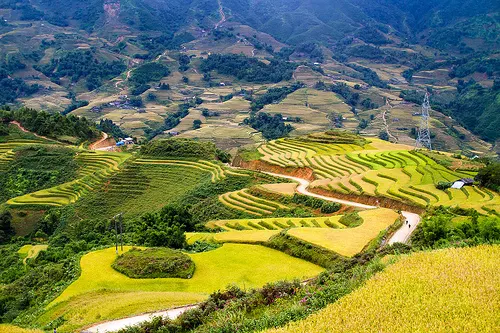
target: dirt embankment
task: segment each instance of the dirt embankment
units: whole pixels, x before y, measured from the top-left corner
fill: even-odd
[[[233,165],[240,168],[253,170],[258,171],[270,172],[273,173],[286,175],[304,179],[311,181],[315,180],[312,169],[304,167],[305,168],[282,167],[268,163],[264,161],[259,160],[249,161],[245,161],[238,156],[237,156],[233,162]]]
[[[425,209],[400,202],[389,198],[383,197],[375,197],[364,195],[353,195],[333,192],[320,188],[309,188],[310,192],[326,196],[355,202],[362,203],[367,205],[378,206],[395,210],[406,211],[418,214],[422,214],[425,210]]]

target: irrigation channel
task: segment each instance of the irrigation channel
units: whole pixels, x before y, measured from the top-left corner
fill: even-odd
[[[81,333],[102,333],[118,331],[129,326],[133,326],[160,316],[175,319],[184,312],[197,306],[198,305],[187,305],[187,306],[156,312],[110,321],[98,324],[81,331]],[[301,178],[268,172],[263,172],[276,177],[289,179],[299,183],[297,190],[300,194],[306,195],[325,200],[364,209],[376,209],[377,207],[321,195],[308,191],[309,181]],[[410,236],[420,222],[421,219],[419,215],[414,213],[403,211],[402,214],[407,220],[400,229],[395,232],[388,242],[389,245],[398,242],[406,243]]]

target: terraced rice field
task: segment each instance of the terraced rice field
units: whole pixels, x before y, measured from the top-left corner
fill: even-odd
[[[89,253],[81,258],[81,276],[47,307],[47,314],[42,318],[40,324],[45,324],[68,312],[67,321],[57,330],[61,332],[72,332],[84,325],[116,316],[111,308],[117,308],[112,296],[113,293],[127,294],[135,300],[135,292],[141,298],[152,296],[154,301],[132,303],[126,300],[127,307],[119,306],[119,317],[136,314],[151,310],[152,305],[158,309],[181,304],[188,304],[206,297],[213,291],[224,289],[228,284],[233,283],[246,288],[258,287],[268,282],[277,280],[310,277],[318,274],[324,269],[313,264],[287,255],[281,252],[257,245],[233,244],[225,244],[221,247],[208,252],[193,254],[189,254],[195,263],[196,269],[192,279],[167,278],[151,279],[132,279],[114,270],[111,266],[116,257],[114,247]],[[125,247],[127,251],[132,247]]]
[[[138,216],[148,212],[157,211],[167,204],[173,202],[204,182],[210,181],[212,175],[206,171],[177,164],[157,164],[129,163],[119,172],[110,177],[103,186],[102,190],[81,200],[76,206],[78,215],[100,218],[113,216],[121,212],[125,214],[124,218]]]
[[[195,161],[183,160],[171,160],[143,159],[138,159],[134,162],[137,164],[160,165],[173,165],[196,169],[211,173],[211,178],[213,183],[223,180],[227,174],[246,177],[249,175],[244,172],[232,170],[221,165],[215,162],[208,161],[204,160]]]
[[[224,220],[212,221],[205,225],[209,228],[221,228],[227,231],[233,231],[238,230],[242,231],[251,230],[255,231],[256,230],[260,231],[267,230],[280,230],[288,228],[337,228],[341,229],[346,227],[339,222],[341,215],[337,216],[325,217],[299,218],[275,218],[253,219]]]
[[[277,202],[256,197],[252,195],[245,189],[237,191],[225,193],[219,196],[219,201],[226,206],[233,209],[241,211],[248,214],[256,216],[260,216],[272,214],[275,210],[280,209],[288,210],[288,207]]]
[[[485,246],[478,247],[446,249],[429,252],[419,252],[403,258],[368,281],[364,286],[304,320],[292,323],[285,328],[268,330],[267,333],[293,333],[377,332],[499,332],[500,276],[497,271],[500,266],[500,245]]]
[[[38,329],[26,329],[12,325],[8,324],[0,324],[0,333],[43,333],[43,331]]]
[[[257,149],[263,156],[261,159],[272,164],[284,167],[301,167],[308,166],[310,158],[317,155],[341,155],[349,152],[364,149],[360,146],[352,144],[331,144],[316,142],[305,141],[298,139],[285,138],[272,141],[267,144],[261,146]]]
[[[10,141],[7,143],[0,143],[0,172],[4,171],[8,168],[8,163],[13,160],[15,154],[14,151],[15,148],[25,145],[37,144],[41,143],[41,141],[33,140],[19,140],[17,141]]]
[[[94,190],[101,184],[103,180],[116,173],[123,162],[130,157],[130,154],[120,153],[90,152],[80,152],[76,157],[77,162],[81,165],[78,179],[53,187],[10,199],[7,203],[12,206],[31,205],[56,206],[63,206],[77,201],[84,194]]]
[[[312,187],[319,187],[335,192],[346,194],[381,196],[419,206],[436,205],[454,206],[458,205],[465,208],[474,208],[485,214],[492,210],[500,211],[500,196],[486,189],[475,187],[467,187],[461,190],[452,189],[445,191],[434,188],[439,181],[450,182],[463,178],[473,178],[476,173],[472,172],[450,170],[421,153],[416,151],[402,150],[363,150],[357,145],[328,144],[313,142],[306,142],[295,139],[279,139],[259,147],[259,152],[263,155],[262,160],[283,167],[307,167],[312,169],[317,180],[312,183]]]

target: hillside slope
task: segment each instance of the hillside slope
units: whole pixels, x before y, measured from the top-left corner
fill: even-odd
[[[416,253],[404,258],[367,282],[365,286],[305,320],[294,323],[283,329],[266,331],[267,333],[290,332],[324,333],[331,332],[448,332],[492,332],[498,330],[498,305],[500,301],[499,276],[496,272],[499,263],[500,246],[481,246],[473,248],[450,249]]]

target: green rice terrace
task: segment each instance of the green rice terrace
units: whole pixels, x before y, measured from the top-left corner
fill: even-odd
[[[235,158],[238,167],[230,165],[214,144],[182,139],[158,140],[124,152],[106,152],[36,140],[14,140],[0,144],[0,167],[6,190],[2,195],[2,216],[15,222],[10,234],[22,229],[30,238],[10,246],[20,267],[52,267],[53,273],[36,277],[48,286],[38,290],[28,307],[23,307],[17,298],[4,298],[5,306],[21,308],[15,315],[17,324],[45,329],[57,328],[59,332],[75,332],[101,322],[202,302],[230,285],[243,290],[272,286],[278,280],[308,280],[323,272],[351,267],[390,242],[405,242],[421,219],[406,209],[421,213],[424,209],[450,209],[454,228],[470,222],[472,214],[452,210],[473,208],[480,214],[479,225],[487,225],[500,206],[499,195],[493,190],[475,185],[456,189],[438,189],[436,185],[476,176],[480,163],[457,159],[448,154],[433,153],[374,139],[368,140],[355,135],[331,131],[299,137],[278,139],[256,147],[251,159]],[[32,289],[28,280],[16,279],[7,267],[0,276],[6,293],[23,294]],[[34,181],[29,186],[19,180],[20,172]],[[303,182],[311,185],[305,190]]]
[[[372,143],[362,146],[344,143],[328,143],[328,135],[324,135],[325,139],[320,141],[313,137],[274,140],[257,149],[262,154],[261,161],[284,168],[310,168],[313,172],[314,180],[311,184],[312,188],[339,194],[376,197],[383,197],[422,207],[429,205],[459,206],[465,208],[473,208],[485,213],[500,209],[500,196],[490,190],[476,186],[440,190],[435,187],[440,182],[452,182],[465,178],[472,178],[477,174],[475,170],[447,167],[434,158],[440,155],[431,155],[423,151],[414,150],[410,147],[382,143],[375,139]]]

